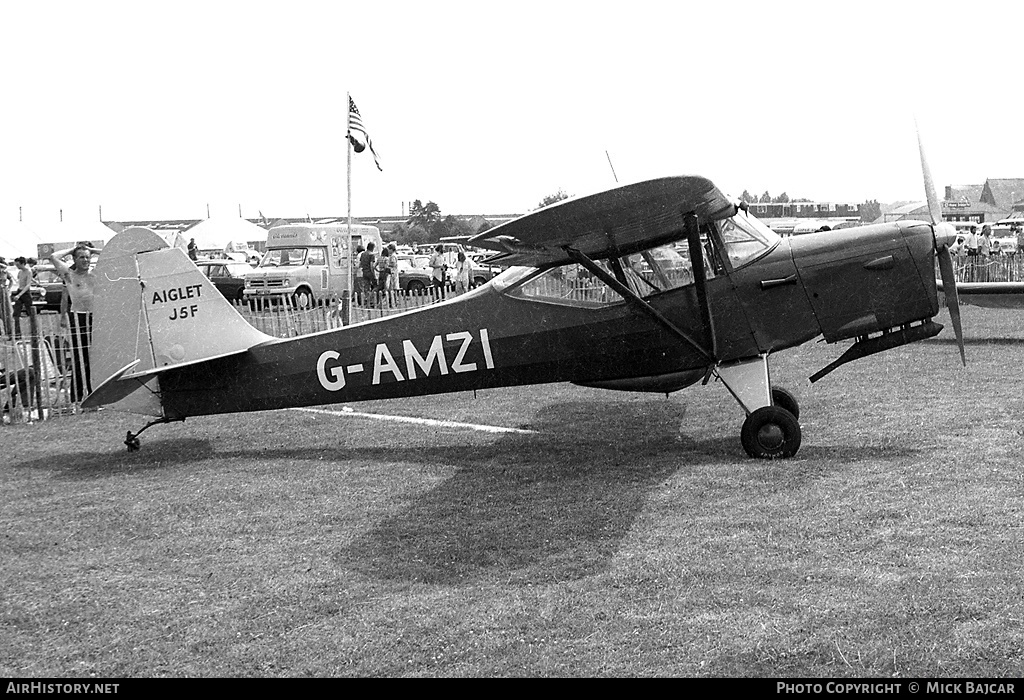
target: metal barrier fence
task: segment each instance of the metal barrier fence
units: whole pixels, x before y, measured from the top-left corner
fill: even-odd
[[[0,304],[3,308],[0,330],[0,413],[4,425],[28,422],[76,412],[80,400],[88,391],[86,378],[88,347],[72,348],[70,329],[60,327],[58,315],[31,313],[20,318],[13,317],[9,296],[9,291],[5,289]]]
[[[62,327],[60,314],[33,312],[29,315],[14,319],[8,289],[4,287],[0,293],[0,425],[18,424],[79,413],[81,400],[92,388],[88,383],[89,344],[72,342],[72,328]],[[441,299],[437,289],[427,289],[420,291],[395,291],[363,294],[352,300],[336,297],[321,300],[311,308],[297,308],[289,297],[256,299],[235,305],[236,310],[258,330],[275,337],[294,337],[342,327],[344,325],[398,313],[435,303]],[[454,296],[454,290],[447,288],[444,297]]]
[[[343,327],[347,318],[349,324],[404,312],[440,301],[441,297],[437,290],[428,288],[420,291],[395,290],[388,292],[357,294],[350,300],[334,295],[318,300],[315,306],[307,308],[297,307],[291,297],[267,297],[236,303],[235,308],[249,323],[262,332],[277,337],[293,337]],[[450,287],[445,290],[444,298],[450,298],[456,294]]]
[[[958,282],[1017,282],[1024,281],[1024,253],[1008,255],[979,255],[975,256],[957,255],[953,257],[954,266]]]

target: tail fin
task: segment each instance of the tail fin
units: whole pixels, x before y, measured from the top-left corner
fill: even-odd
[[[131,227],[114,237],[103,250],[94,273],[98,279],[95,293],[91,367],[96,390],[82,403],[86,408],[120,402],[118,409],[161,416],[152,398],[159,398],[158,374],[168,369],[246,351],[253,346],[272,339],[249,325],[223,297],[183,251],[169,247],[159,235],[144,227]],[[133,401],[131,395],[144,386],[149,390]],[[134,382],[134,388],[125,387],[124,382]]]

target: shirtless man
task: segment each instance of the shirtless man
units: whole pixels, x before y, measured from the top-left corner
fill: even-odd
[[[90,271],[92,255],[101,251],[85,244],[79,244],[76,248],[54,252],[48,257],[65,282],[70,308],[66,315],[63,301],[61,312],[61,328],[70,326],[73,358],[73,366],[72,399],[78,403],[91,390],[90,377],[89,352],[91,340],[93,302],[96,285],[96,276]],[[73,254],[73,265],[69,267],[60,259],[69,254]]]

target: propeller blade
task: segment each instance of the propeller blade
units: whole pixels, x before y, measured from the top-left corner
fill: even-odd
[[[938,259],[946,303],[953,325],[963,365],[966,366],[966,360],[958,295],[956,287],[956,277],[949,248],[956,239],[955,228],[949,223],[944,221],[942,215],[941,202],[938,198],[926,156],[919,128],[915,120],[921,164],[930,220],[933,228],[935,254]]]
[[[942,246],[935,251],[938,258],[946,303],[953,325],[963,365],[966,366],[965,350],[962,329],[958,295],[956,284],[956,278],[951,257],[948,246]]]
[[[930,222],[934,225],[943,221],[942,215],[941,204],[937,194],[925,154],[920,132],[915,119],[915,127],[917,131],[917,135],[926,196],[927,200]]]

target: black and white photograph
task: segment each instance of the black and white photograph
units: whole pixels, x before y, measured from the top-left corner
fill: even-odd
[[[1020,139],[1023,8],[1001,2],[578,2],[323,2],[44,0],[0,5],[0,531],[0,683],[7,694],[135,694],[157,679],[679,678],[775,695],[1013,693],[1024,666],[1024,142]]]

